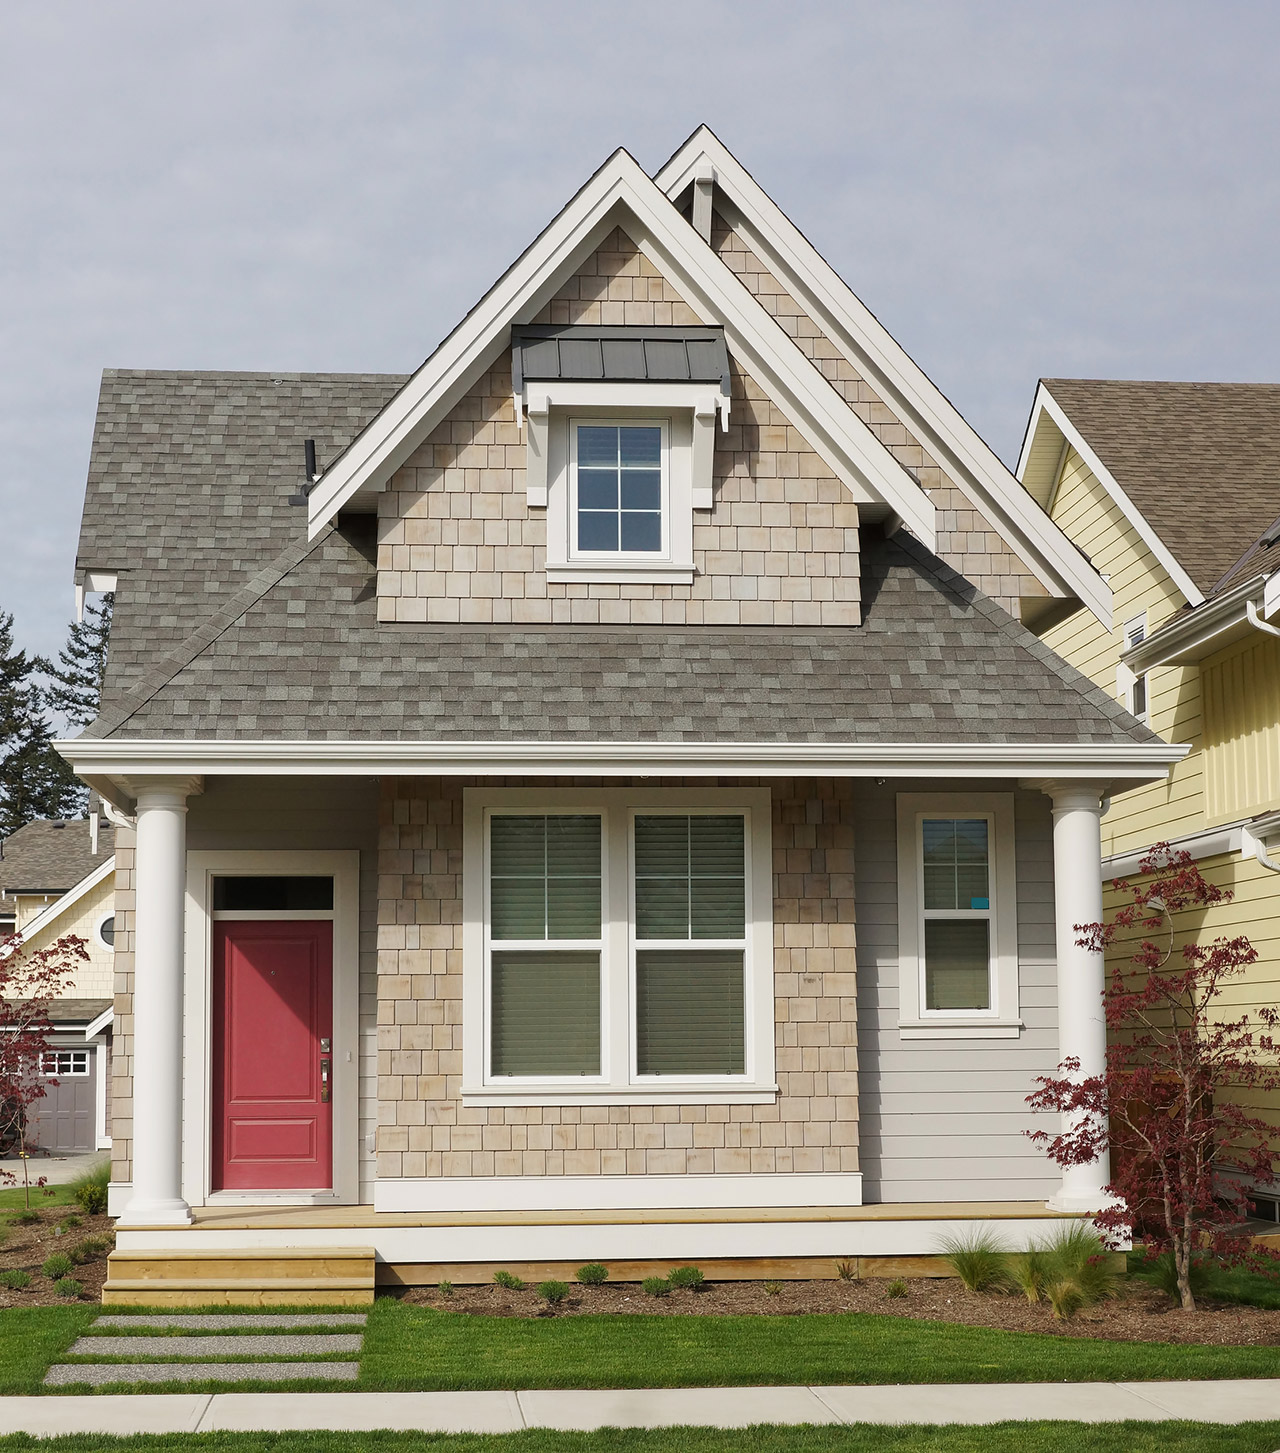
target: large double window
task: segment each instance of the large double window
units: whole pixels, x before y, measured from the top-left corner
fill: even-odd
[[[469,802],[464,1094],[525,1096],[553,1090],[587,1097],[610,1094],[660,1099],[686,1085],[740,1090],[772,1083],[772,999],[768,803],[751,792],[728,801],[679,802],[679,794],[576,790],[546,799],[528,791],[481,793]]]

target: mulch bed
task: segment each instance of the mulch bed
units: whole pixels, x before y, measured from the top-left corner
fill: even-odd
[[[13,1290],[0,1284],[0,1308],[71,1304],[68,1299],[55,1293],[53,1280],[44,1276],[40,1268],[49,1257],[60,1252],[70,1254],[73,1247],[92,1237],[111,1237],[114,1225],[107,1215],[88,1216],[76,1206],[42,1204],[40,1191],[32,1189],[32,1210],[40,1216],[39,1224],[26,1225],[14,1224],[21,1208],[0,1209],[0,1234],[5,1235],[0,1250],[0,1271],[19,1269],[31,1274],[31,1283],[23,1290]],[[106,1259],[110,1249],[109,1245],[83,1264],[75,1265],[69,1274],[83,1287],[82,1300],[99,1301],[107,1272]],[[80,1224],[59,1229],[70,1217],[79,1217]]]
[[[957,1279],[905,1279],[906,1296],[889,1297],[887,1281],[783,1281],[771,1296],[760,1282],[707,1284],[699,1291],[675,1290],[661,1299],[645,1295],[637,1283],[572,1288],[568,1299],[551,1312],[532,1288],[516,1292],[496,1286],[456,1286],[451,1296],[441,1296],[434,1287],[411,1288],[400,1295],[403,1302],[445,1311],[508,1317],[569,1316],[586,1314],[709,1315],[782,1315],[853,1312],[944,1321],[1014,1331],[1122,1341],[1145,1341],[1213,1345],[1280,1345],[1280,1311],[1202,1301],[1196,1315],[1182,1314],[1163,1294],[1135,1278],[1124,1281],[1118,1298],[1082,1310],[1069,1320],[1056,1320],[1047,1304],[1030,1304],[1021,1296],[970,1293]]]

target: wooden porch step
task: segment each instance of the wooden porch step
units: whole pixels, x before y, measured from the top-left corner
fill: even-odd
[[[114,1250],[108,1259],[108,1277],[103,1292],[103,1304],[140,1306],[225,1305],[357,1305],[374,1301],[375,1253],[372,1247],[301,1249],[215,1249],[148,1251]]]

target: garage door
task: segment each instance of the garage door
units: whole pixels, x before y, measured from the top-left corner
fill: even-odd
[[[42,1149],[50,1152],[89,1151],[96,1149],[95,1113],[96,1105],[96,1056],[91,1049],[56,1049],[47,1054],[43,1068],[50,1079],[57,1078],[58,1084],[48,1084],[47,1094],[32,1107],[30,1139]]]

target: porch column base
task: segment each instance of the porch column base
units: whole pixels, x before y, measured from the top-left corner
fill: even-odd
[[[131,1199],[123,1214],[118,1218],[117,1225],[123,1228],[139,1228],[166,1227],[192,1224],[193,1220],[189,1206],[183,1198],[144,1200],[135,1197]]]

